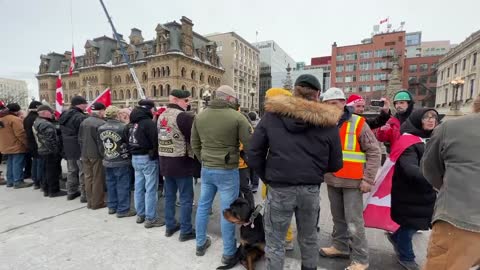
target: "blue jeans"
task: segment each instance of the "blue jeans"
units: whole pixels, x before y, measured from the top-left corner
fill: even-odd
[[[238,169],[227,170],[223,169],[214,169],[202,167],[201,174],[201,192],[196,217],[196,238],[197,246],[202,246],[205,244],[210,210],[217,191],[218,190],[220,194],[220,200],[221,212],[230,207],[231,203],[238,198],[240,182]],[[224,219],[223,214],[221,214],[221,229],[224,248],[223,251],[223,255],[230,256],[236,253],[235,225]]]
[[[415,229],[410,228],[402,226],[391,236],[395,243],[399,254],[399,260],[402,261],[414,261],[415,259],[415,255],[413,250],[412,241],[413,235],[418,231]]]
[[[130,192],[131,170],[130,166],[123,167],[111,168],[106,167],[105,170],[106,174],[107,196],[107,205],[109,209],[115,209],[118,214],[124,214],[128,212],[130,208]]]
[[[38,157],[39,158],[33,158],[32,165],[32,179],[35,185],[41,185],[43,180],[44,174],[45,164],[44,160]]]
[[[192,232],[192,217],[193,189],[193,179],[192,175],[187,177],[165,177],[164,187],[165,189],[165,221],[167,230],[172,230],[176,227],[175,212],[176,205],[175,205],[177,189],[179,191],[180,211],[180,234],[188,234]]]
[[[158,193],[158,181],[159,175],[158,160],[150,160],[149,155],[134,155],[132,158],[132,164],[135,171],[135,187],[134,198],[136,211],[138,216],[145,217],[149,221],[155,220],[157,216],[156,207],[157,209]]]
[[[7,185],[17,185],[23,182],[23,172],[25,164],[25,155],[26,154],[23,153],[19,154],[5,154],[8,158],[7,163]]]

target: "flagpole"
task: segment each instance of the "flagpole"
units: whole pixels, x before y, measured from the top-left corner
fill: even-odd
[[[109,22],[114,33],[115,38],[117,41],[124,59],[133,78],[136,85],[137,91],[141,99],[146,99],[145,94],[142,89],[138,79],[136,75],[132,65],[131,66],[130,60],[122,43],[120,39],[120,37],[115,28],[112,20],[109,14],[103,1],[104,0],[99,0],[101,4]]]
[[[94,103],[109,90],[111,89],[108,87],[104,90],[104,91],[97,96],[94,100],[89,103],[91,104],[88,104],[88,108],[90,108],[93,104]]]

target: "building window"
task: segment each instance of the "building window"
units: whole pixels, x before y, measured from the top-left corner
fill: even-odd
[[[409,84],[416,83],[417,79],[417,77],[415,76],[411,76],[408,78],[408,82]]]
[[[371,58],[373,54],[372,51],[362,51],[360,54],[360,59],[367,59]]]
[[[346,56],[346,60],[357,60],[357,53],[355,52],[351,53],[347,53]]]
[[[342,76],[337,76],[336,78],[336,82],[338,82],[343,83],[344,81],[344,77]]]
[[[336,56],[336,60],[339,61],[344,61],[345,59],[344,55],[342,54],[340,54]]]
[[[375,57],[382,57],[387,55],[387,50],[385,49],[379,49],[381,50],[376,50],[375,53]]]
[[[472,66],[476,66],[477,58],[477,53],[474,53],[472,57],[473,58],[472,61]]]
[[[153,84],[152,91],[152,96],[155,97],[158,95],[157,91],[157,87],[154,85]],[[130,98],[129,95],[129,90],[127,90],[127,96],[128,100]]]
[[[376,84],[375,86],[374,84],[373,90],[376,91],[381,91],[385,90],[386,86],[385,88],[385,84]]]
[[[422,76],[419,78],[419,82],[423,84],[426,84],[428,79],[428,76]]]
[[[409,72],[414,73],[412,72],[417,72],[417,65],[409,65]]]
[[[430,83],[437,83],[437,77],[434,73],[434,75],[430,76]]]
[[[371,90],[371,86],[369,85],[361,85],[359,88],[359,92],[370,92]]]
[[[450,78],[450,68],[447,68],[447,79]]]
[[[387,76],[386,73],[375,73],[373,77],[373,80],[379,81],[380,80],[386,80]]]
[[[184,85],[182,85],[181,90],[186,90],[186,86]]]
[[[471,79],[470,84],[470,97],[472,100],[474,92],[474,88],[475,80],[473,79]]]
[[[344,70],[344,65],[337,65],[336,70],[336,72],[343,72]]]
[[[455,64],[454,67],[454,74],[457,74],[457,64]]]
[[[442,70],[441,73],[441,80],[445,79],[444,78],[444,70]]]
[[[431,70],[435,70],[436,69],[438,65],[435,63],[430,65],[432,66],[431,67],[430,66]]]
[[[385,61],[375,61],[375,64],[374,69],[379,69],[386,68],[387,66],[387,62]]]
[[[370,81],[371,79],[371,74],[361,74],[360,77],[360,81]]]
[[[345,81],[346,83],[351,82],[355,82],[356,80],[356,76],[354,75],[349,75],[345,77]]]
[[[361,62],[359,65],[359,69],[362,70],[370,70],[371,66],[371,63],[369,62]]]
[[[420,72],[427,72],[428,70],[428,64],[420,64],[419,69]]]
[[[463,59],[462,66],[462,70],[465,70],[466,66],[466,59]]]
[[[186,74],[186,70],[187,69],[183,68],[181,70],[181,77],[184,78],[185,78]]]
[[[347,64],[346,66],[346,70],[347,72],[351,72],[356,70],[356,64]]]
[[[445,102],[443,103],[447,103],[448,101],[448,88],[445,88],[445,94],[444,98]]]

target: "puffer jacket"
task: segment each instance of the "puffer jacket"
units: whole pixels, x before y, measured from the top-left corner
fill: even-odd
[[[324,181],[324,173],[335,172],[343,167],[341,142],[339,136],[339,130],[336,125],[340,118],[342,112],[333,106],[303,99],[298,97],[282,96],[277,96],[268,99],[265,104],[266,112],[254,131],[251,141],[247,151],[248,163],[265,183],[274,186],[319,185]]]
[[[70,160],[79,160],[81,155],[81,151],[78,139],[78,136],[80,125],[88,116],[80,109],[76,107],[73,107],[68,110],[62,113],[59,120],[61,131],[64,151],[65,153],[65,159]]]
[[[413,145],[406,149],[396,162],[392,182],[391,216],[394,221],[400,225],[419,230],[428,230],[431,226],[432,217],[436,198],[436,193],[430,183],[426,180],[421,171],[420,164],[425,148],[425,143],[419,143]],[[430,137],[431,132],[427,132],[422,129],[422,115],[430,109],[419,109],[413,113],[407,121],[402,125],[401,130],[402,134],[407,133],[425,139]]]

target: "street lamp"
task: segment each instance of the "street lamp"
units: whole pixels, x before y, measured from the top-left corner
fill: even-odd
[[[452,84],[454,91],[454,99],[451,104],[451,111],[458,112],[459,110],[459,105],[457,100],[458,98],[458,89],[465,84],[465,82],[462,78],[458,77],[456,78],[450,82]]]
[[[250,111],[253,111],[254,109],[254,98],[255,92],[256,94],[255,88],[251,88],[251,91],[250,89],[249,93],[251,97],[251,104]]]
[[[208,101],[209,102],[211,98],[211,94],[209,90],[208,91],[208,87],[204,93],[203,91],[202,98],[205,103],[205,107],[209,106],[208,105]]]

